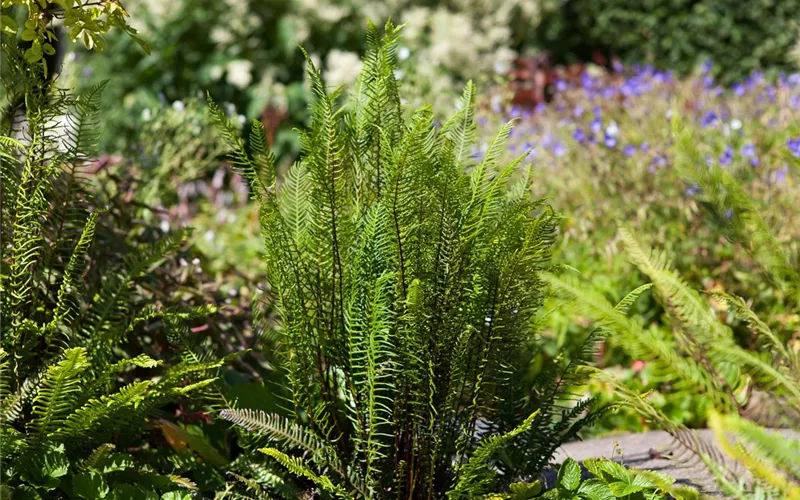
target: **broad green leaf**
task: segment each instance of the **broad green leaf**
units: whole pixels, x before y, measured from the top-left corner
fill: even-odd
[[[15,35],[18,29],[18,27],[14,19],[7,15],[0,15],[0,23],[2,26],[2,31],[7,34],[11,35]]]
[[[634,485],[624,482],[615,482],[608,484],[611,491],[616,497],[621,498],[626,497],[632,494],[637,493],[645,489],[641,486]]]
[[[106,498],[110,490],[108,485],[102,475],[96,471],[90,471],[73,476],[72,481],[72,489],[73,493],[76,497],[91,500],[101,498]]]
[[[613,477],[627,484],[631,481],[629,471],[619,464],[611,460],[604,460],[599,463],[599,468]]]
[[[612,492],[608,485],[599,479],[590,479],[583,482],[578,490],[578,494],[590,500],[614,500],[615,496]]]
[[[527,483],[519,482],[510,484],[509,488],[513,495],[514,500],[526,500],[534,497],[540,494],[543,488],[543,483],[539,480],[532,483]]]
[[[567,458],[560,468],[558,475],[558,483],[559,487],[571,492],[576,490],[580,484],[581,476],[581,469],[579,464],[571,458]]]

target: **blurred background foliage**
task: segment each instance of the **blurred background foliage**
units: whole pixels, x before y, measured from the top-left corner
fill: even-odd
[[[136,126],[159,104],[168,104],[209,91],[218,102],[228,102],[246,119],[261,118],[273,133],[277,154],[289,159],[298,151],[289,130],[305,120],[306,99],[303,87],[303,60],[296,44],[302,44],[324,69],[327,83],[335,85],[352,83],[360,68],[359,54],[365,49],[362,34],[366,19],[391,19],[407,24],[400,53],[402,77],[414,83],[408,96],[412,109],[422,95],[442,113],[449,113],[457,102],[455,89],[467,78],[486,83],[507,77],[517,58],[546,56],[548,63],[598,62],[610,67],[613,59],[626,63],[648,63],[686,75],[707,59],[715,60],[714,75],[726,84],[741,79],[755,69],[766,69],[770,76],[797,68],[799,23],[796,0],[761,0],[742,4],[734,0],[681,0],[632,2],[628,0],[452,0],[448,1],[416,0],[365,1],[351,0],[129,0],[125,4],[134,25],[153,48],[147,55],[134,40],[121,33],[110,33],[114,40],[103,53],[80,51],[72,56],[81,59],[77,84],[88,85],[125,71],[126,78],[114,78],[105,95],[112,133],[105,133],[102,145],[107,152],[119,151],[133,135]]]

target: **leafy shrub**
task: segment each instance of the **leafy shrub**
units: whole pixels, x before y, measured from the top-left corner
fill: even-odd
[[[483,161],[471,162],[469,154],[474,136],[474,86],[465,88],[461,110],[438,130],[428,107],[416,111],[409,123],[404,122],[395,75],[398,31],[388,23],[383,39],[372,24],[367,34],[369,48],[355,92],[339,107],[340,89],[328,94],[313,62],[308,60],[308,75],[314,95],[311,127],[301,133],[302,156],[281,184],[275,184],[274,157],[266,146],[263,128],[254,123],[250,155],[223,112],[212,103],[211,109],[259,203],[268,274],[281,322],[278,346],[291,393],[287,416],[237,408],[225,411],[221,416],[264,436],[276,446],[261,449],[296,476],[335,496],[346,498],[442,497],[467,498],[532,478],[543,469],[560,443],[598,416],[589,398],[566,408],[575,370],[591,352],[592,339],[568,367],[548,366],[531,385],[522,384],[531,350],[535,350],[536,315],[545,296],[539,274],[546,268],[558,218],[549,207],[528,197],[532,176],[528,168],[517,182],[510,180],[528,152],[505,166],[498,164],[512,125],[504,126]]]
[[[796,13],[797,4],[792,0],[782,0],[770,2],[749,2],[743,5],[735,0],[679,0],[668,2],[653,0],[634,2],[627,0],[566,0],[559,8],[550,10],[543,18],[535,35],[541,45],[561,60],[575,59],[589,61],[594,50],[615,54],[631,64],[649,62],[660,68],[687,73],[708,58],[716,63],[719,77],[727,82],[742,78],[752,71],[766,68],[774,71],[796,69],[797,62],[791,54],[800,34]]]

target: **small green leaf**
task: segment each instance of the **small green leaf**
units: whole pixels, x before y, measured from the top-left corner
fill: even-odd
[[[618,498],[626,497],[633,494],[644,490],[644,488],[640,486],[635,485],[624,482],[614,482],[609,484],[609,487],[612,493]]]
[[[75,475],[72,480],[73,494],[79,498],[90,500],[98,498],[106,498],[110,490],[108,485],[102,475],[96,471],[87,472]]]
[[[26,61],[32,64],[37,62],[42,59],[42,51],[40,47],[32,47],[24,52],[24,57]]]
[[[675,479],[665,474],[655,471],[638,471],[631,484],[645,487],[646,488],[664,488],[670,486],[675,483]]]
[[[134,467],[136,464],[132,456],[125,453],[110,453],[106,456],[98,461],[95,468],[104,473],[123,471]]]
[[[614,500],[615,497],[607,484],[599,479],[590,479],[583,482],[578,490],[578,494],[590,500]]]
[[[571,458],[567,458],[560,468],[558,474],[558,485],[562,488],[568,491],[575,491],[580,484],[581,476],[581,470],[579,464]]]
[[[26,29],[22,31],[21,35],[21,39],[24,41],[31,41],[35,39],[36,37],[36,33],[34,30],[30,29]]]
[[[528,500],[540,494],[543,488],[542,481],[538,480],[532,483],[519,482],[510,484],[509,488],[513,495],[513,500]]]
[[[599,462],[599,468],[613,477],[627,484],[631,483],[630,482],[630,475],[627,469],[626,469],[621,465],[611,460],[603,460]]]
[[[17,34],[18,26],[14,20],[14,19],[7,15],[0,15],[0,23],[2,26],[2,31],[7,34],[12,35]]]
[[[173,491],[165,493],[161,496],[161,500],[192,500],[192,494],[187,492]]]

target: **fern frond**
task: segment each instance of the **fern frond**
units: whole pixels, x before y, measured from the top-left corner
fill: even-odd
[[[452,499],[467,498],[473,498],[485,492],[491,484],[494,474],[487,467],[486,462],[509,442],[519,435],[529,430],[539,412],[535,411],[530,415],[518,426],[505,434],[491,436],[481,441],[466,463],[456,470],[457,480],[454,486],[447,493],[448,498]]]
[[[220,412],[220,417],[244,428],[249,431],[263,434],[270,438],[291,448],[298,448],[313,454],[319,454],[327,445],[315,435],[302,427],[289,421],[277,414],[268,414],[258,410],[244,409],[226,409]]]
[[[33,407],[32,411],[34,418],[32,425],[36,433],[38,442],[44,441],[46,437],[62,428],[82,389],[84,371],[90,366],[85,349],[81,348],[72,348],[64,351],[62,360],[55,365],[50,367],[39,385],[36,397],[33,400]]]
[[[54,329],[60,324],[68,324],[77,317],[80,313],[76,295],[79,288],[78,282],[86,264],[86,258],[89,246],[93,242],[98,216],[96,212],[91,214],[75,247],[62,277],[62,281],[58,292],[56,308],[49,329]]]
[[[709,418],[709,425],[723,449],[730,455],[741,462],[759,479],[775,487],[788,499],[800,499],[800,441],[790,439],[775,432],[770,432],[737,416],[722,416],[713,412]],[[743,442],[735,444],[728,438],[731,433]]]
[[[310,480],[324,490],[344,500],[354,500],[354,497],[341,487],[333,484],[329,478],[325,476],[321,476],[314,473],[306,462],[298,457],[291,457],[273,448],[261,448],[261,452],[273,458],[295,475],[299,477],[304,477]]]

